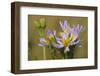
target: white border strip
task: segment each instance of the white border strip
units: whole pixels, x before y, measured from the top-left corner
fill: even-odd
[[[21,16],[20,22],[21,26],[20,24],[20,45],[21,43],[20,48],[21,46],[20,51],[20,69],[24,70],[27,69],[35,69],[50,68],[64,67],[68,67],[83,66],[94,65],[94,11],[90,11],[82,10],[62,9],[48,8],[32,7],[21,7],[20,12],[20,18]],[[50,60],[34,61],[28,61],[28,14],[39,15],[47,15],[62,16],[73,16],[88,17],[88,57],[87,59],[83,58],[85,59],[74,59],[58,60]]]

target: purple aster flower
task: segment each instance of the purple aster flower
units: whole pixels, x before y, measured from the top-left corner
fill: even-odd
[[[80,41],[78,39],[79,33],[80,33],[82,29],[82,25],[81,27],[78,23],[78,25],[73,27],[73,28],[70,27],[67,21],[64,21],[63,24],[60,20],[60,26],[63,31],[63,32],[60,33],[60,37],[58,37],[60,38],[56,37],[56,42],[55,47],[58,48],[65,48],[64,52],[70,51],[69,47],[73,45],[75,45],[79,44]]]

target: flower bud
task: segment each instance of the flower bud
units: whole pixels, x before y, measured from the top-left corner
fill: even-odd
[[[41,26],[39,22],[38,21],[34,21],[35,26],[38,28],[42,27]]]
[[[45,28],[46,27],[46,23],[45,18],[41,18],[40,20],[40,24],[41,28]]]

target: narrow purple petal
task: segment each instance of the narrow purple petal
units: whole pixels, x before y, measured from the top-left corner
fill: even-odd
[[[79,31],[80,33],[83,28],[83,26],[80,26],[80,29]]]
[[[65,45],[61,45],[56,43],[52,43],[52,45],[56,48],[63,48],[64,46]]]
[[[61,45],[64,44],[59,40],[57,40],[57,43]]]
[[[81,41],[77,40],[79,41],[74,42],[76,41],[71,42],[70,46],[71,45],[75,45],[79,43]]]
[[[75,36],[73,37],[77,37],[78,35],[77,28],[75,27],[74,26],[71,30],[70,34],[73,35]]]
[[[47,33],[47,35],[51,35],[52,33],[52,31],[48,30]]]
[[[80,29],[79,23],[77,26],[77,31],[81,30]]]
[[[77,27],[76,29],[75,27],[73,32],[76,37],[78,34],[78,32]]]
[[[67,31],[66,30],[70,31],[71,28],[70,27],[67,21],[68,20],[64,20],[63,24],[60,20],[60,26],[63,31]]]
[[[65,46],[63,45],[58,45],[57,48],[63,48]]]
[[[46,46],[43,44],[38,44],[38,46]]]
[[[55,37],[56,39],[56,41],[61,40],[61,38]]]
[[[40,38],[40,43],[44,43],[45,41],[45,39],[44,38]]]
[[[64,29],[66,29],[68,25],[67,21],[65,20],[63,25],[64,27]]]
[[[54,37],[54,33],[55,35],[56,33],[54,30],[53,32],[49,30],[47,32],[48,37],[49,36]]]
[[[66,39],[68,37],[68,33],[61,33],[61,37],[64,39]]]
[[[63,31],[64,29],[64,27],[61,21],[60,22],[60,26]]]
[[[56,35],[56,31],[54,29],[53,34],[55,37]]]
[[[80,33],[83,27],[78,24],[75,29],[76,29],[76,31],[79,35],[79,31]]]

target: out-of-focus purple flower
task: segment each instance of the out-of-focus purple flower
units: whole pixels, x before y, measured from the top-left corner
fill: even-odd
[[[40,42],[39,46],[51,46],[55,39],[54,40],[55,37],[54,36],[56,35],[56,31],[53,31],[53,32],[49,30],[48,30],[46,34],[46,37],[44,38],[40,38]]]
[[[40,38],[40,44],[37,45],[41,46],[48,46],[49,42],[44,38]]]

